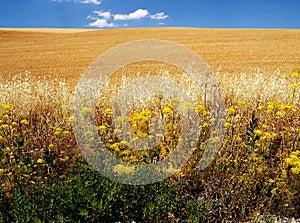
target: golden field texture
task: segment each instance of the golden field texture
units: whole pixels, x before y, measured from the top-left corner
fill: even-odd
[[[86,69],[88,65],[106,51],[120,44],[131,41],[146,39],[156,39],[173,41],[183,45],[196,52],[203,60],[207,62],[214,72],[220,71],[222,73],[235,74],[261,71],[265,73],[272,73],[278,70],[289,73],[296,67],[299,67],[300,55],[300,30],[245,29],[205,29],[175,28],[153,29],[147,28],[145,29],[128,29],[100,30],[81,32],[83,30],[71,29],[0,29],[0,76],[7,78],[29,70],[33,75],[42,76],[53,76],[66,78],[67,83],[73,86],[77,84],[78,79]]]

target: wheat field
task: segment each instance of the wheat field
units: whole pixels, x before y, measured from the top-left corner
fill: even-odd
[[[5,78],[10,78],[15,75],[26,71],[30,71],[32,75],[49,77],[53,76],[65,78],[67,82],[70,86],[74,86],[89,64],[109,49],[123,43],[136,40],[151,39],[169,40],[183,45],[196,52],[203,60],[207,62],[214,72],[218,71],[222,73],[233,74],[257,72],[268,73],[273,73],[278,70],[282,72],[290,72],[295,68],[300,67],[300,30],[245,29],[208,29],[176,28],[158,28],[156,29],[148,28],[142,29],[84,30],[76,29],[0,29],[0,75]]]

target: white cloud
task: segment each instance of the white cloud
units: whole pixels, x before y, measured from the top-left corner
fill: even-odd
[[[106,20],[110,19],[111,15],[112,14],[108,11],[94,11],[94,13],[98,15],[100,17],[101,17]]]
[[[93,20],[97,20],[99,18],[92,15],[88,15],[86,18],[86,19]]]
[[[100,5],[101,3],[101,1],[97,0],[81,0],[80,3],[87,4],[91,4]]]
[[[96,27],[101,28],[110,27],[114,27],[114,24],[112,23],[108,23],[107,20],[103,19],[97,19],[97,20],[89,24],[90,27]]]
[[[149,15],[149,14],[148,10],[141,9],[137,9],[137,10],[131,13],[127,14],[116,14],[114,15],[114,19],[115,21],[120,20],[130,20],[141,19]]]
[[[170,17],[163,12],[160,12],[153,15],[150,15],[150,17],[151,19],[162,20],[167,18]]]
[[[54,2],[60,2],[69,1],[73,1],[77,3],[87,4],[91,4],[100,5],[101,3],[101,1],[99,0],[51,0]]]
[[[168,18],[169,16],[164,13],[165,12],[161,12],[154,14],[150,14],[148,10],[144,9],[139,9],[127,14],[114,14],[110,12],[112,11],[93,11],[93,13],[92,14],[87,16],[86,19],[91,20],[92,20],[87,26],[93,27],[104,28],[118,27],[121,26],[126,27],[130,25],[125,21],[133,20],[146,19],[158,20],[160,21],[159,25],[164,25],[164,24],[163,20]],[[55,0],[58,1],[62,1],[60,0]]]

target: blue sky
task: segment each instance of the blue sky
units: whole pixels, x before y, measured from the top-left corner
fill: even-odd
[[[0,4],[0,27],[29,27],[33,28],[37,27],[70,28],[106,28],[139,27],[206,27],[269,28],[300,28],[300,19],[299,14],[300,0],[192,0],[2,0]]]

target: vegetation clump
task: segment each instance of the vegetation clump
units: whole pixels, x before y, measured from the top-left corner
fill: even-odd
[[[210,112],[210,105],[204,102],[189,106],[197,113],[200,128],[196,146],[193,150],[193,156],[184,166],[168,179],[152,185],[137,186],[121,185],[103,177],[89,167],[77,147],[72,124],[78,118],[72,114],[72,94],[62,80],[50,82],[32,78],[29,73],[15,77],[11,82],[0,81],[0,171],[0,222],[131,222],[162,222],[243,221],[253,221],[263,214],[300,218],[300,125],[299,88],[300,69],[296,69],[288,75],[273,76],[282,86],[274,86],[258,94],[251,95],[247,92],[242,92],[240,86],[231,81],[232,88],[228,90],[228,83],[219,78],[226,99],[225,136],[221,139],[209,137],[215,120]],[[129,126],[130,140],[119,139],[119,128],[113,124],[113,110],[109,105],[97,104],[95,110],[97,132],[106,149],[114,156],[125,162],[114,167],[114,173],[121,176],[125,174],[135,174],[135,169],[125,164],[145,165],[166,159],[181,141],[181,116],[177,109],[178,103],[177,98],[169,99],[154,97],[148,108],[136,105],[124,119]],[[221,148],[209,167],[204,170],[198,170],[197,165],[209,141],[223,140]],[[149,150],[137,150],[131,147],[139,139],[152,139],[156,142],[154,147]],[[154,116],[159,116],[165,124],[164,132],[154,133],[151,121]],[[82,115],[93,112],[92,108],[84,107],[81,111]],[[87,131],[82,133],[94,140],[92,133]],[[252,86],[258,92],[262,86]]]

